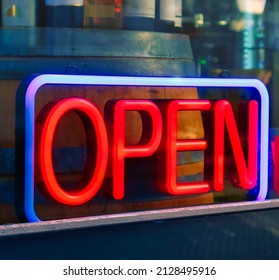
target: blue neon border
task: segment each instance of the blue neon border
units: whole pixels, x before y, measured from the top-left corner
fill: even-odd
[[[24,204],[24,209],[28,222],[37,222],[41,221],[35,213],[34,202],[34,151],[35,139],[34,135],[35,131],[35,97],[40,87],[47,84],[72,85],[78,85],[123,86],[155,86],[178,87],[215,87],[219,88],[226,87],[241,88],[245,87],[254,88],[259,92],[261,100],[260,133],[261,137],[260,146],[260,168],[261,172],[259,186],[259,193],[255,200],[262,201],[266,198],[268,190],[268,159],[269,115],[269,97],[268,92],[264,84],[260,81],[256,79],[237,79],[215,78],[181,78],[149,77],[103,76],[66,75],[56,75],[44,74],[35,77],[29,84],[26,91],[25,100],[25,151]]]

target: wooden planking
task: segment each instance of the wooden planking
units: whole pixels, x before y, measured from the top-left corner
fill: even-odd
[[[121,99],[126,98],[135,99],[139,98],[152,99],[172,98],[179,99],[181,98],[194,99],[198,98],[197,90],[193,88],[181,89],[176,88],[148,87],[107,87],[57,86],[47,85],[40,89],[36,99],[36,114],[49,102],[59,99],[73,96],[84,97],[93,102],[100,110],[103,113],[106,102],[111,99]],[[5,104],[0,111],[0,120],[6,120],[0,122],[0,127],[1,131],[0,138],[0,148],[10,147],[14,147],[15,139],[15,94],[20,81],[0,81],[0,100],[1,104]],[[55,141],[55,146],[61,147],[64,146],[77,146],[84,145],[85,140],[82,125],[78,117],[74,113],[70,113],[61,121]],[[178,137],[182,139],[194,139],[203,138],[204,135],[202,121],[200,112],[179,112]],[[138,112],[128,112],[126,122],[127,141],[138,142],[141,132],[141,121]],[[76,133],[72,133],[72,127],[75,127]]]
[[[103,114],[106,102],[111,99],[155,99],[198,99],[197,88],[178,88],[170,87],[172,88],[156,87],[86,87],[86,98],[91,101],[99,107]],[[197,112],[190,111],[188,112],[179,112],[178,123],[178,138],[183,139],[200,139],[204,138],[204,132],[201,114],[198,110]],[[128,144],[137,143],[140,138],[142,128],[140,116],[137,112],[128,112],[126,120],[126,133],[127,135],[126,140]]]
[[[1,106],[0,115],[0,148],[7,148],[14,147],[15,143],[15,101],[16,91],[19,85],[19,81],[6,81],[0,80],[0,102]]]

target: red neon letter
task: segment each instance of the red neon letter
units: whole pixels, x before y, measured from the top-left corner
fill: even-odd
[[[272,143],[273,149],[273,163],[274,168],[273,172],[274,178],[273,176],[274,181],[273,183],[274,187],[273,187],[276,193],[279,194],[279,136],[275,136],[274,138],[274,142]]]
[[[161,105],[162,115],[165,117],[164,122],[166,126],[163,132],[163,137],[162,144],[160,148],[159,165],[160,170],[158,172],[160,173],[159,178],[160,178],[159,185],[161,190],[174,195],[196,194],[208,192],[210,188],[208,183],[204,182],[177,183],[177,152],[182,151],[205,150],[207,146],[207,142],[204,140],[177,140],[178,126],[178,111],[210,110],[210,101],[194,100],[172,100],[174,101],[164,102]]]
[[[151,155],[156,151],[160,144],[162,132],[162,121],[159,109],[157,107],[152,101],[144,100],[121,100],[107,104],[105,111],[108,128],[108,133],[112,133],[111,137],[112,145],[111,152],[110,152],[112,167],[111,174],[113,178],[112,194],[115,199],[122,199],[124,196],[124,159],[130,157],[146,157]],[[140,142],[137,145],[125,146],[125,111],[138,111],[140,114],[142,119],[143,129]]]
[[[224,127],[226,122],[227,128],[232,147],[233,152],[236,163],[237,170],[239,178],[239,186],[245,189],[251,189],[256,186],[257,178],[257,152],[258,130],[258,103],[255,101],[250,101],[249,104],[248,136],[248,170],[247,168],[238,131],[235,121],[232,108],[229,102],[224,100],[221,100],[216,103],[214,108],[215,114],[215,121],[214,158],[214,190],[218,191],[222,191],[224,186],[224,143],[225,139],[224,134]]]
[[[39,166],[39,172],[42,179],[44,188],[53,199],[61,203],[69,205],[79,205],[84,203],[91,199],[98,191],[102,183],[105,174],[108,156],[108,148],[106,128],[102,116],[96,107],[85,99],[79,98],[67,98],[43,109],[38,118],[37,127],[39,128],[36,136],[39,142],[37,149],[37,162]],[[85,128],[87,140],[87,147],[88,151],[87,160],[83,177],[76,190],[67,192],[63,190],[57,181],[53,167],[52,156],[52,147],[55,130],[59,121],[63,115],[69,111],[73,111],[77,113],[81,119]]]

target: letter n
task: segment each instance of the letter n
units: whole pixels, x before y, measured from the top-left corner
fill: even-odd
[[[243,151],[243,147],[236,124],[231,104],[225,100],[216,101],[214,108],[214,123],[215,127],[214,136],[214,180],[213,187],[215,191],[222,191],[224,186],[224,168],[225,154],[224,150],[225,144],[225,123],[226,125],[232,149],[233,156],[235,161],[237,178],[234,178],[234,183],[244,189],[251,189],[256,186],[257,178],[257,152],[258,130],[258,103],[255,101],[250,101],[248,105],[248,140],[247,138],[248,146],[248,154],[246,159]]]

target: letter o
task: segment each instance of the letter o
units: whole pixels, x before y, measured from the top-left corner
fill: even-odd
[[[66,98],[45,107],[38,116],[39,124],[36,124],[39,128],[36,134],[38,141],[36,156],[36,160],[39,168],[39,173],[43,183],[43,190],[54,200],[63,204],[70,205],[81,205],[92,199],[100,188],[105,175],[108,158],[108,142],[105,124],[101,114],[97,108],[91,103],[85,99],[81,98]],[[58,183],[53,166],[52,155],[53,140],[59,120],[69,111],[75,111],[82,121],[85,129],[87,144],[87,158],[84,173],[82,178],[75,190],[69,191],[65,191]]]

